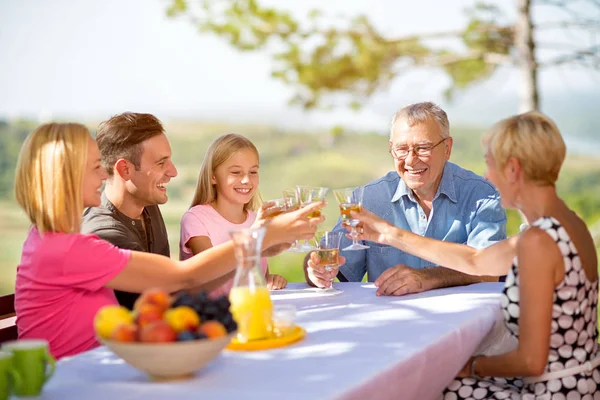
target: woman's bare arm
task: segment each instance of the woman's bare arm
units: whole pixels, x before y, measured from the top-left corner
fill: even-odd
[[[130,260],[122,271],[106,285],[110,288],[132,292],[141,292],[149,288],[158,287],[171,292],[201,285],[218,278],[234,269],[236,262],[233,249],[233,242],[229,242],[216,246],[185,261],[176,261],[164,256],[142,252],[132,251]]]
[[[141,292],[149,288],[158,287],[170,292],[199,286],[220,278],[234,270],[236,265],[233,241],[228,242],[212,247],[184,261],[176,261],[164,256],[148,253],[132,251],[130,259],[125,268],[106,285],[110,288],[132,292]],[[307,215],[324,206],[323,201],[311,204],[296,211],[280,215],[271,220],[265,225],[267,229],[263,243],[263,249],[282,243],[292,242],[297,239],[307,239],[313,237],[318,223],[323,221],[324,217],[308,219]]]
[[[195,255],[200,253],[213,247],[212,243],[209,237],[205,236],[196,236],[191,238],[190,238],[187,244]],[[206,283],[192,289],[199,290],[204,290],[210,292],[223,286],[227,282],[235,276],[235,270],[234,270],[212,281]]]
[[[353,216],[360,220],[361,224],[358,229],[359,233],[358,239],[376,242],[393,246],[401,250],[427,260],[438,265],[472,275],[478,275],[501,276],[507,273],[516,254],[516,245],[518,237],[509,238],[484,249],[476,249],[467,245],[443,241],[424,237],[396,227],[372,213],[364,209],[359,213],[353,213]]]

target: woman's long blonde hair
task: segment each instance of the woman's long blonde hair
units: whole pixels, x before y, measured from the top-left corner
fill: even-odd
[[[83,125],[75,123],[49,123],[40,126],[27,137],[21,148],[18,159],[15,178],[15,195],[18,203],[26,213],[32,223],[40,233],[51,232],[72,233],[79,232],[83,207],[83,198],[82,187],[90,137],[89,130]]]
[[[235,153],[241,150],[248,149],[254,152],[259,160],[259,154],[254,144],[248,139],[241,135],[232,133],[223,135],[216,139],[208,148],[202,163],[193,200],[190,207],[198,205],[209,204],[217,199],[217,192],[215,186],[211,181],[216,169],[230,158]],[[257,189],[249,202],[244,205],[244,210],[257,210],[261,203],[260,195]]]

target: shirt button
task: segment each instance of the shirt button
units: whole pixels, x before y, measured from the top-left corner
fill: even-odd
[[[427,217],[423,214],[421,214],[421,219],[425,219]]]
[[[131,221],[132,225],[135,225],[135,221]]]

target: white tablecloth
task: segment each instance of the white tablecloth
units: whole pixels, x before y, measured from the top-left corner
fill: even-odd
[[[290,284],[288,289],[271,293],[275,302],[296,304],[298,311],[298,323],[309,332],[304,340],[289,347],[259,352],[238,352],[226,351],[189,381],[161,383],[149,382],[145,375],[131,367],[102,347],[59,362],[54,376],[44,389],[41,399],[137,399],[141,400],[164,399],[261,399],[433,399],[438,397],[445,386],[463,366],[492,325],[502,286],[498,283],[485,283],[462,287],[444,289],[400,297],[376,297],[374,285],[366,283],[336,283],[344,292],[333,297],[302,291],[306,284]]]

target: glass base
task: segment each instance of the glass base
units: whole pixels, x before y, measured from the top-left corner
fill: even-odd
[[[303,250],[300,246],[292,246],[286,250],[287,252],[300,253],[304,253],[307,251]]]
[[[310,243],[305,242],[300,245],[299,248],[301,251],[302,252],[308,252],[313,251],[318,249],[314,246],[309,244]]]
[[[370,247],[359,243],[354,243],[342,249],[342,251],[352,251],[368,249]]]
[[[343,293],[343,290],[336,288],[332,286],[333,287],[327,288],[322,288],[315,291],[318,292],[334,295],[332,294],[338,294]]]

